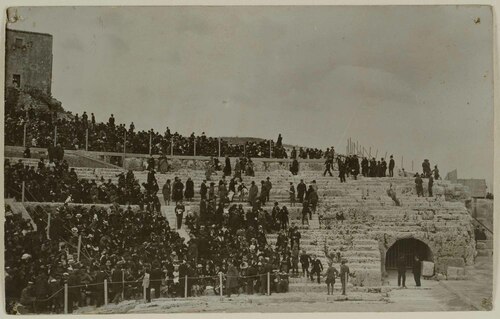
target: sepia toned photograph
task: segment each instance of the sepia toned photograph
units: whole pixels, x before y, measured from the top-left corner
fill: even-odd
[[[4,127],[3,210],[4,265],[1,292],[4,315],[74,315],[199,313],[247,313],[489,311],[493,309],[494,93],[494,15],[490,5],[425,6],[36,6],[9,7],[5,12]]]

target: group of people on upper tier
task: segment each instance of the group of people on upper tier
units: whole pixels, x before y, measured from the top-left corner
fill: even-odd
[[[424,197],[424,188],[423,186],[424,180],[422,179],[427,178],[428,180],[428,186],[427,188],[429,197],[433,197],[433,190],[434,180],[440,179],[439,170],[437,165],[435,165],[433,170],[431,170],[431,166],[429,160],[426,158],[422,164],[423,171],[421,174],[417,173],[414,175],[416,192],[418,197]]]
[[[221,155],[234,157],[243,154],[248,157],[281,158],[287,158],[288,154],[283,144],[283,139],[280,133],[276,142],[272,140],[264,140],[247,141],[243,143],[235,143],[215,137],[207,137],[204,131],[198,136],[193,133],[186,137],[177,132],[172,133],[168,126],[163,134],[154,130],[136,130],[133,121],[127,129],[125,124],[117,123],[112,113],[107,122],[97,122],[94,113],[89,115],[85,112],[73,115],[44,111],[33,108],[19,109],[8,100],[5,106],[5,145],[25,145],[31,147],[51,148],[56,144],[65,149],[75,150],[84,149],[91,151],[124,152],[146,154],[161,154],[211,156]],[[314,148],[300,148],[299,158],[321,158],[324,151]]]

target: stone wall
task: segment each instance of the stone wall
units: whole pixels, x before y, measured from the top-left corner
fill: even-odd
[[[183,156],[175,156],[173,157],[167,157],[168,163],[172,171],[189,170],[204,170],[211,158],[205,157]],[[291,160],[287,159],[270,159],[254,158],[253,161],[255,171],[268,171],[289,170]],[[145,170],[147,166],[148,157],[126,156],[124,163],[124,168],[139,171]],[[324,165],[323,160],[299,160],[299,170],[316,171],[320,171],[324,169]],[[234,169],[237,158],[230,158],[232,169]],[[223,168],[225,164],[225,158],[218,158]],[[158,166],[158,160],[156,157],[156,162]]]

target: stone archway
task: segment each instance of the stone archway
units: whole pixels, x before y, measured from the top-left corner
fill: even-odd
[[[431,249],[427,243],[418,239],[411,237],[406,238],[401,238],[394,241],[389,247],[385,253],[383,257],[383,271],[386,272],[391,269],[396,269],[397,265],[397,261],[400,256],[405,256],[407,266],[410,268],[412,267],[414,256],[417,255],[421,260],[428,261],[433,261],[433,254]]]

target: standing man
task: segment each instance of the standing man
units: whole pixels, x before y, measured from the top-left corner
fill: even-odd
[[[398,287],[400,287],[402,283],[402,288],[406,288],[406,263],[405,256],[403,255],[399,257],[397,265],[398,273]]]
[[[295,188],[292,181],[291,183],[290,181],[290,187],[288,193],[289,193],[289,197],[291,205],[293,208],[295,205]]]
[[[348,282],[348,278],[350,273],[349,267],[346,264],[347,262],[344,258],[341,262],[340,270],[340,274],[342,289],[342,295],[346,295],[346,286]]]
[[[185,207],[182,202],[182,200],[180,200],[178,204],[177,204],[175,208],[175,212],[177,220],[177,229],[180,229],[182,226],[183,215],[185,211]]]
[[[417,195],[418,197],[422,196],[423,198],[423,181],[419,174],[418,173],[416,174],[415,183]]]
[[[332,262],[330,260],[329,265],[329,267],[326,272],[326,281],[328,293],[326,294],[330,295],[330,286],[331,288],[331,294],[333,295],[335,281],[335,277],[339,275],[339,274],[338,270],[334,267]]]
[[[309,215],[311,215],[311,211],[309,205],[309,203],[306,199],[303,203],[302,216],[302,225],[304,225],[306,221],[308,226],[309,224]]]
[[[421,279],[420,281],[421,274],[422,264],[417,255],[414,256],[413,269],[413,273],[415,282],[417,287],[420,287],[421,285]]]
[[[303,249],[301,254],[300,257],[300,261],[302,268],[302,275],[306,277],[309,277],[309,267],[311,260],[310,256],[307,254],[305,249]]]
[[[429,175],[428,185],[428,189],[429,197],[433,197],[433,192],[432,187],[433,189],[433,183],[434,179],[433,179],[432,175]]]
[[[305,183],[304,182],[302,178],[301,180],[297,187],[297,196],[300,203],[302,203],[304,199],[305,191],[306,193],[306,188],[307,188]]]
[[[207,198],[208,188],[206,184],[206,180],[203,180],[200,186],[200,193],[202,201],[204,199],[206,200]]]
[[[320,282],[321,272],[323,271],[323,267],[321,262],[319,258],[318,257],[314,255],[313,261],[312,264],[311,271],[310,275],[311,281],[314,281],[314,276],[316,273],[317,277],[317,281],[318,285]]]
[[[266,201],[269,201],[270,196],[270,192],[272,188],[272,184],[270,180],[270,177],[267,177],[265,184],[266,186]]]
[[[384,158],[382,158],[381,161],[381,172],[380,177],[386,177],[387,164]]]
[[[333,175],[331,171],[331,170],[333,163],[333,159],[329,157],[328,156],[325,162],[325,170],[323,174],[323,176],[326,176],[327,171],[328,172],[331,178]]]
[[[389,177],[393,177],[394,176],[393,173],[395,165],[395,162],[393,158],[393,155],[390,156],[389,169]]]

